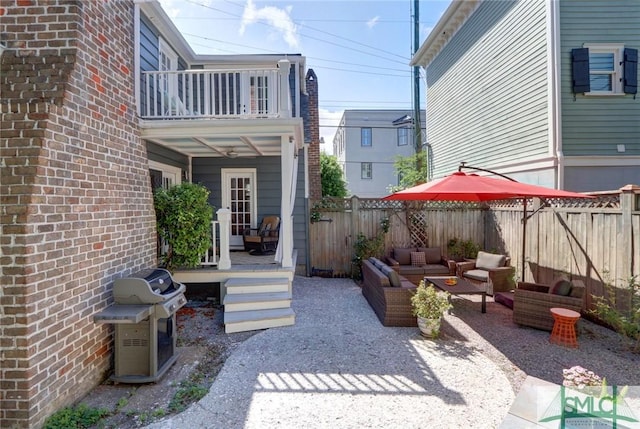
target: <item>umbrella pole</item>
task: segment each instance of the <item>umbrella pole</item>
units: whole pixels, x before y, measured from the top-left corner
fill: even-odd
[[[527,199],[526,196],[523,200],[523,216],[522,220],[523,228],[522,238],[521,261],[521,281],[525,282],[525,260],[526,238],[527,216]]]

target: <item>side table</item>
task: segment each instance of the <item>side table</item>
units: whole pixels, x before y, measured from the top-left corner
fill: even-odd
[[[549,341],[552,343],[568,347],[577,348],[578,346],[575,325],[580,317],[580,313],[572,310],[561,308],[551,308],[550,311],[554,320],[554,326]]]

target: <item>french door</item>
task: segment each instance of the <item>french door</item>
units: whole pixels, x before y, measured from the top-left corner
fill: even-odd
[[[230,247],[238,249],[243,247],[243,242],[242,238],[243,232],[246,228],[255,228],[257,223],[256,216],[257,209],[256,198],[256,169],[221,169],[222,191],[221,199],[223,207],[229,208],[231,212],[230,239]]]

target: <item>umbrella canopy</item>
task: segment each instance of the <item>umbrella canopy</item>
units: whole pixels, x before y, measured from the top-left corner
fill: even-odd
[[[527,220],[526,201],[527,197],[552,198],[594,198],[584,194],[532,185],[504,179],[469,174],[459,171],[446,177],[409,188],[384,197],[383,200],[426,201],[467,201],[471,202],[486,201],[514,198],[523,198],[523,225],[521,271],[522,280],[524,280],[525,262],[526,224]]]
[[[539,197],[546,198],[590,198],[590,196],[578,193],[554,189],[497,178],[481,176],[474,174],[467,174],[463,172],[455,172],[449,176],[409,188],[384,197],[385,200],[424,200],[447,201],[486,201],[513,198]]]

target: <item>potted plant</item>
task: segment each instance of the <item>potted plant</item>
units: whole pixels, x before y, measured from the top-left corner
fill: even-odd
[[[422,280],[411,298],[413,313],[418,319],[418,325],[423,336],[435,338],[439,335],[442,317],[445,311],[451,308],[451,304],[449,300],[450,294],[446,292],[437,291],[432,284],[426,285],[424,280]]]
[[[458,238],[453,238],[448,241],[447,246],[447,252],[449,259],[459,262],[463,261],[466,259],[475,259],[480,249],[480,246],[471,240],[462,240]]]

